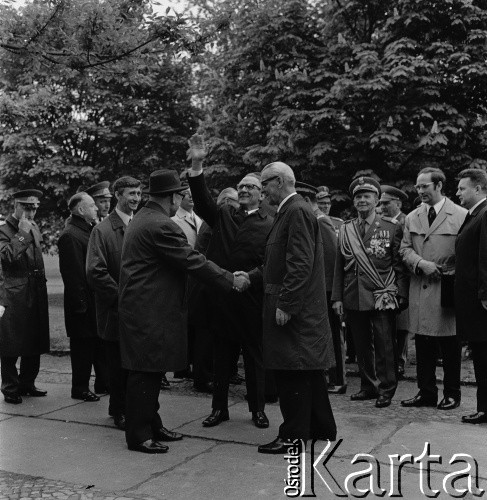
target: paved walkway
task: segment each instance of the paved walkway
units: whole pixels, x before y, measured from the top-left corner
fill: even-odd
[[[22,405],[10,405],[0,401],[0,499],[118,499],[142,498],[167,499],[226,499],[285,498],[284,487],[289,463],[281,456],[267,456],[256,453],[257,445],[275,439],[281,419],[278,404],[267,405],[266,411],[271,421],[270,429],[260,430],[252,425],[243,396],[243,387],[233,388],[229,421],[210,429],[201,427],[201,421],[210,412],[211,400],[209,396],[193,393],[188,382],[172,383],[172,390],[160,393],[161,414],[165,425],[185,434],[183,441],[171,444],[166,455],[147,455],[129,451],[126,447],[123,433],[114,427],[108,415],[108,397],[104,395],[99,403],[86,403],[70,399],[69,358],[45,355],[37,385],[48,390],[46,398],[25,398]],[[462,469],[464,465],[449,465],[450,458],[457,453],[467,453],[477,461],[480,485],[487,489],[487,425],[471,426],[459,423],[461,415],[475,411],[475,387],[464,387],[461,407],[449,413],[429,408],[415,410],[400,408],[399,401],[416,393],[414,382],[402,381],[391,408],[377,410],[373,401],[351,402],[348,395],[331,397],[342,442],[326,466],[342,487],[348,474],[362,470],[366,466],[350,462],[357,453],[366,453],[378,460],[375,466],[381,472],[381,487],[390,490],[389,454],[421,456],[427,442],[431,444],[431,453],[442,456],[442,463],[431,464],[430,485],[441,491],[439,498],[451,498],[443,490],[443,480],[447,474]],[[403,497],[412,500],[427,497],[421,491],[420,462],[404,466],[401,484]],[[315,492],[318,498],[335,498],[329,490],[315,473]],[[351,376],[349,394],[358,389],[358,379]],[[327,443],[318,442],[315,459]],[[317,468],[331,485],[324,468],[319,464]],[[311,468],[308,454],[308,481]],[[357,484],[366,489],[366,480]],[[456,487],[467,483],[463,479]]]

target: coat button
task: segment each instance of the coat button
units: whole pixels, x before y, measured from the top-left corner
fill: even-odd
[[[423,289],[426,289],[427,287],[427,285],[423,285]]]

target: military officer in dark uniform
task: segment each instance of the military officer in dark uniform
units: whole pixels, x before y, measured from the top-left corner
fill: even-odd
[[[0,227],[0,253],[6,293],[4,302],[0,300],[0,304],[6,306],[6,311],[0,322],[0,340],[2,391],[6,402],[13,404],[22,403],[22,395],[37,397],[45,396],[47,392],[37,388],[34,383],[40,368],[40,354],[47,353],[50,348],[47,292],[44,266],[40,243],[41,235],[34,219],[42,192],[34,189],[30,189],[14,193],[14,211]],[[21,356],[20,375],[16,370],[16,360]]]
[[[403,202],[407,201],[407,194],[399,188],[388,185],[381,185],[381,197],[378,204],[381,206],[383,215],[390,218],[394,222],[396,220],[404,231],[406,215],[401,211]],[[404,375],[408,352],[408,334],[409,328],[408,311],[404,309],[396,318],[396,336],[398,363],[397,368],[399,378],[402,378]],[[409,285],[409,278],[406,273],[406,277]]]
[[[359,177],[350,184],[350,191],[359,216],[343,225],[340,230],[332,297],[334,311],[340,315],[345,312],[353,335],[361,378],[361,391],[351,396],[352,400],[376,399],[376,407],[380,408],[389,406],[397,386],[394,340],[395,313],[407,306],[407,288],[399,252],[402,234],[400,225],[377,215],[375,209],[379,201],[380,187],[377,181],[369,177]]]
[[[332,216],[330,214],[331,206],[332,208],[331,195],[328,186],[319,186],[317,189],[316,199],[318,204],[318,207],[323,214],[329,217],[334,227],[338,236],[339,229],[344,221],[340,218]]]
[[[323,246],[327,303],[328,311],[330,311],[329,318],[333,341],[333,350],[334,366],[328,370],[329,384],[327,392],[337,394],[344,394],[346,391],[345,351],[345,340],[343,336],[343,331],[340,327],[340,320],[338,316],[332,313],[332,306],[331,297],[333,285],[333,280],[337,248],[337,238],[334,225],[329,216],[323,213],[320,209],[317,203],[317,188],[302,182],[296,182],[295,186],[297,193],[303,197],[305,201],[309,204],[318,220]]]
[[[110,209],[112,195],[109,189],[110,184],[109,181],[103,181],[98,183],[87,188],[85,192],[93,198],[95,202],[96,206],[98,210],[96,223],[100,222],[108,216]]]

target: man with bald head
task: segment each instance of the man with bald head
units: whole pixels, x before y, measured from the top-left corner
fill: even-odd
[[[207,154],[201,136],[194,135],[189,141],[190,147],[188,157],[192,162],[188,180],[193,196],[195,212],[214,230],[207,251],[207,258],[230,271],[247,271],[262,265],[267,235],[274,220],[259,207],[261,195],[261,182],[254,174],[246,175],[237,185],[239,208],[228,205],[218,206],[214,201],[206,185],[202,167],[203,161]],[[260,428],[268,427],[269,423],[264,411],[265,403],[265,374],[262,351],[262,289],[254,288],[240,294],[213,294],[212,298],[216,321],[215,364],[215,373],[212,412],[203,422],[203,426],[211,427],[229,419],[228,404],[229,381],[234,367],[234,351],[241,344],[243,351],[248,402],[254,425]]]
[[[273,162],[262,170],[261,181],[263,192],[270,204],[278,207],[276,218],[267,240],[263,269],[253,269],[249,275],[252,284],[251,289],[263,281],[264,293],[264,359],[265,367],[274,371],[283,422],[280,426],[278,437],[273,441],[258,448],[259,453],[276,454],[285,454],[297,439],[305,441],[311,439],[336,440],[336,426],[329,400],[324,369],[329,368],[331,360],[327,359],[327,347],[331,341],[331,331],[328,317],[323,248],[318,220],[309,205],[296,193],[294,172],[283,162]]]

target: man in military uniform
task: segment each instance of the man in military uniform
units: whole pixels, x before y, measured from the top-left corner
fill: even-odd
[[[380,184],[371,177],[359,177],[352,182],[350,190],[359,217],[343,224],[340,230],[332,296],[334,310],[338,314],[346,314],[354,339],[361,378],[361,390],[351,396],[352,400],[376,399],[376,407],[380,408],[389,406],[397,386],[394,340],[395,315],[398,309],[404,309],[407,305],[407,288],[399,251],[402,235],[401,225],[377,216],[375,209],[379,200]]]
[[[406,215],[401,211],[403,202],[407,200],[407,194],[403,191],[396,187],[387,185],[381,185],[381,196],[379,203],[382,209],[382,214],[393,221],[397,221],[404,231]],[[408,332],[409,328],[408,311],[404,310],[396,317],[396,336],[398,363],[397,369],[399,378],[402,378],[404,375],[408,352]],[[408,281],[409,285],[409,276],[406,274]]]
[[[0,335],[1,389],[7,403],[16,404],[22,403],[22,395],[37,397],[45,396],[47,392],[37,388],[34,383],[40,368],[40,354],[49,352],[50,343],[49,338],[48,303],[44,264],[40,245],[41,235],[34,219],[43,192],[33,189],[14,192],[14,211],[0,227],[0,253],[6,292],[5,301],[0,303],[6,306],[6,312],[0,323]],[[20,375],[17,371],[16,361],[20,355]]]
[[[331,297],[333,285],[333,280],[337,248],[337,239],[334,226],[329,216],[324,214],[319,208],[317,201],[318,188],[301,182],[296,182],[295,186],[298,194],[301,195],[310,206],[318,220],[323,246],[327,303],[327,307],[330,312],[329,316],[329,320],[332,333],[334,366],[328,370],[328,377],[329,381],[328,392],[336,394],[343,394],[346,392],[345,348],[345,340],[343,335],[343,331],[340,327],[340,320],[338,316],[332,313],[332,306]]]
[[[316,199],[317,201],[318,207],[323,214],[329,217],[335,229],[337,236],[339,231],[340,226],[343,224],[343,220],[337,217],[330,216],[330,211],[332,206],[331,197],[328,186],[319,186],[317,189]]]
[[[109,214],[112,195],[109,189],[110,184],[109,181],[102,181],[86,189],[85,192],[93,198],[95,202],[96,206],[98,210],[96,223],[100,222],[106,218]]]

